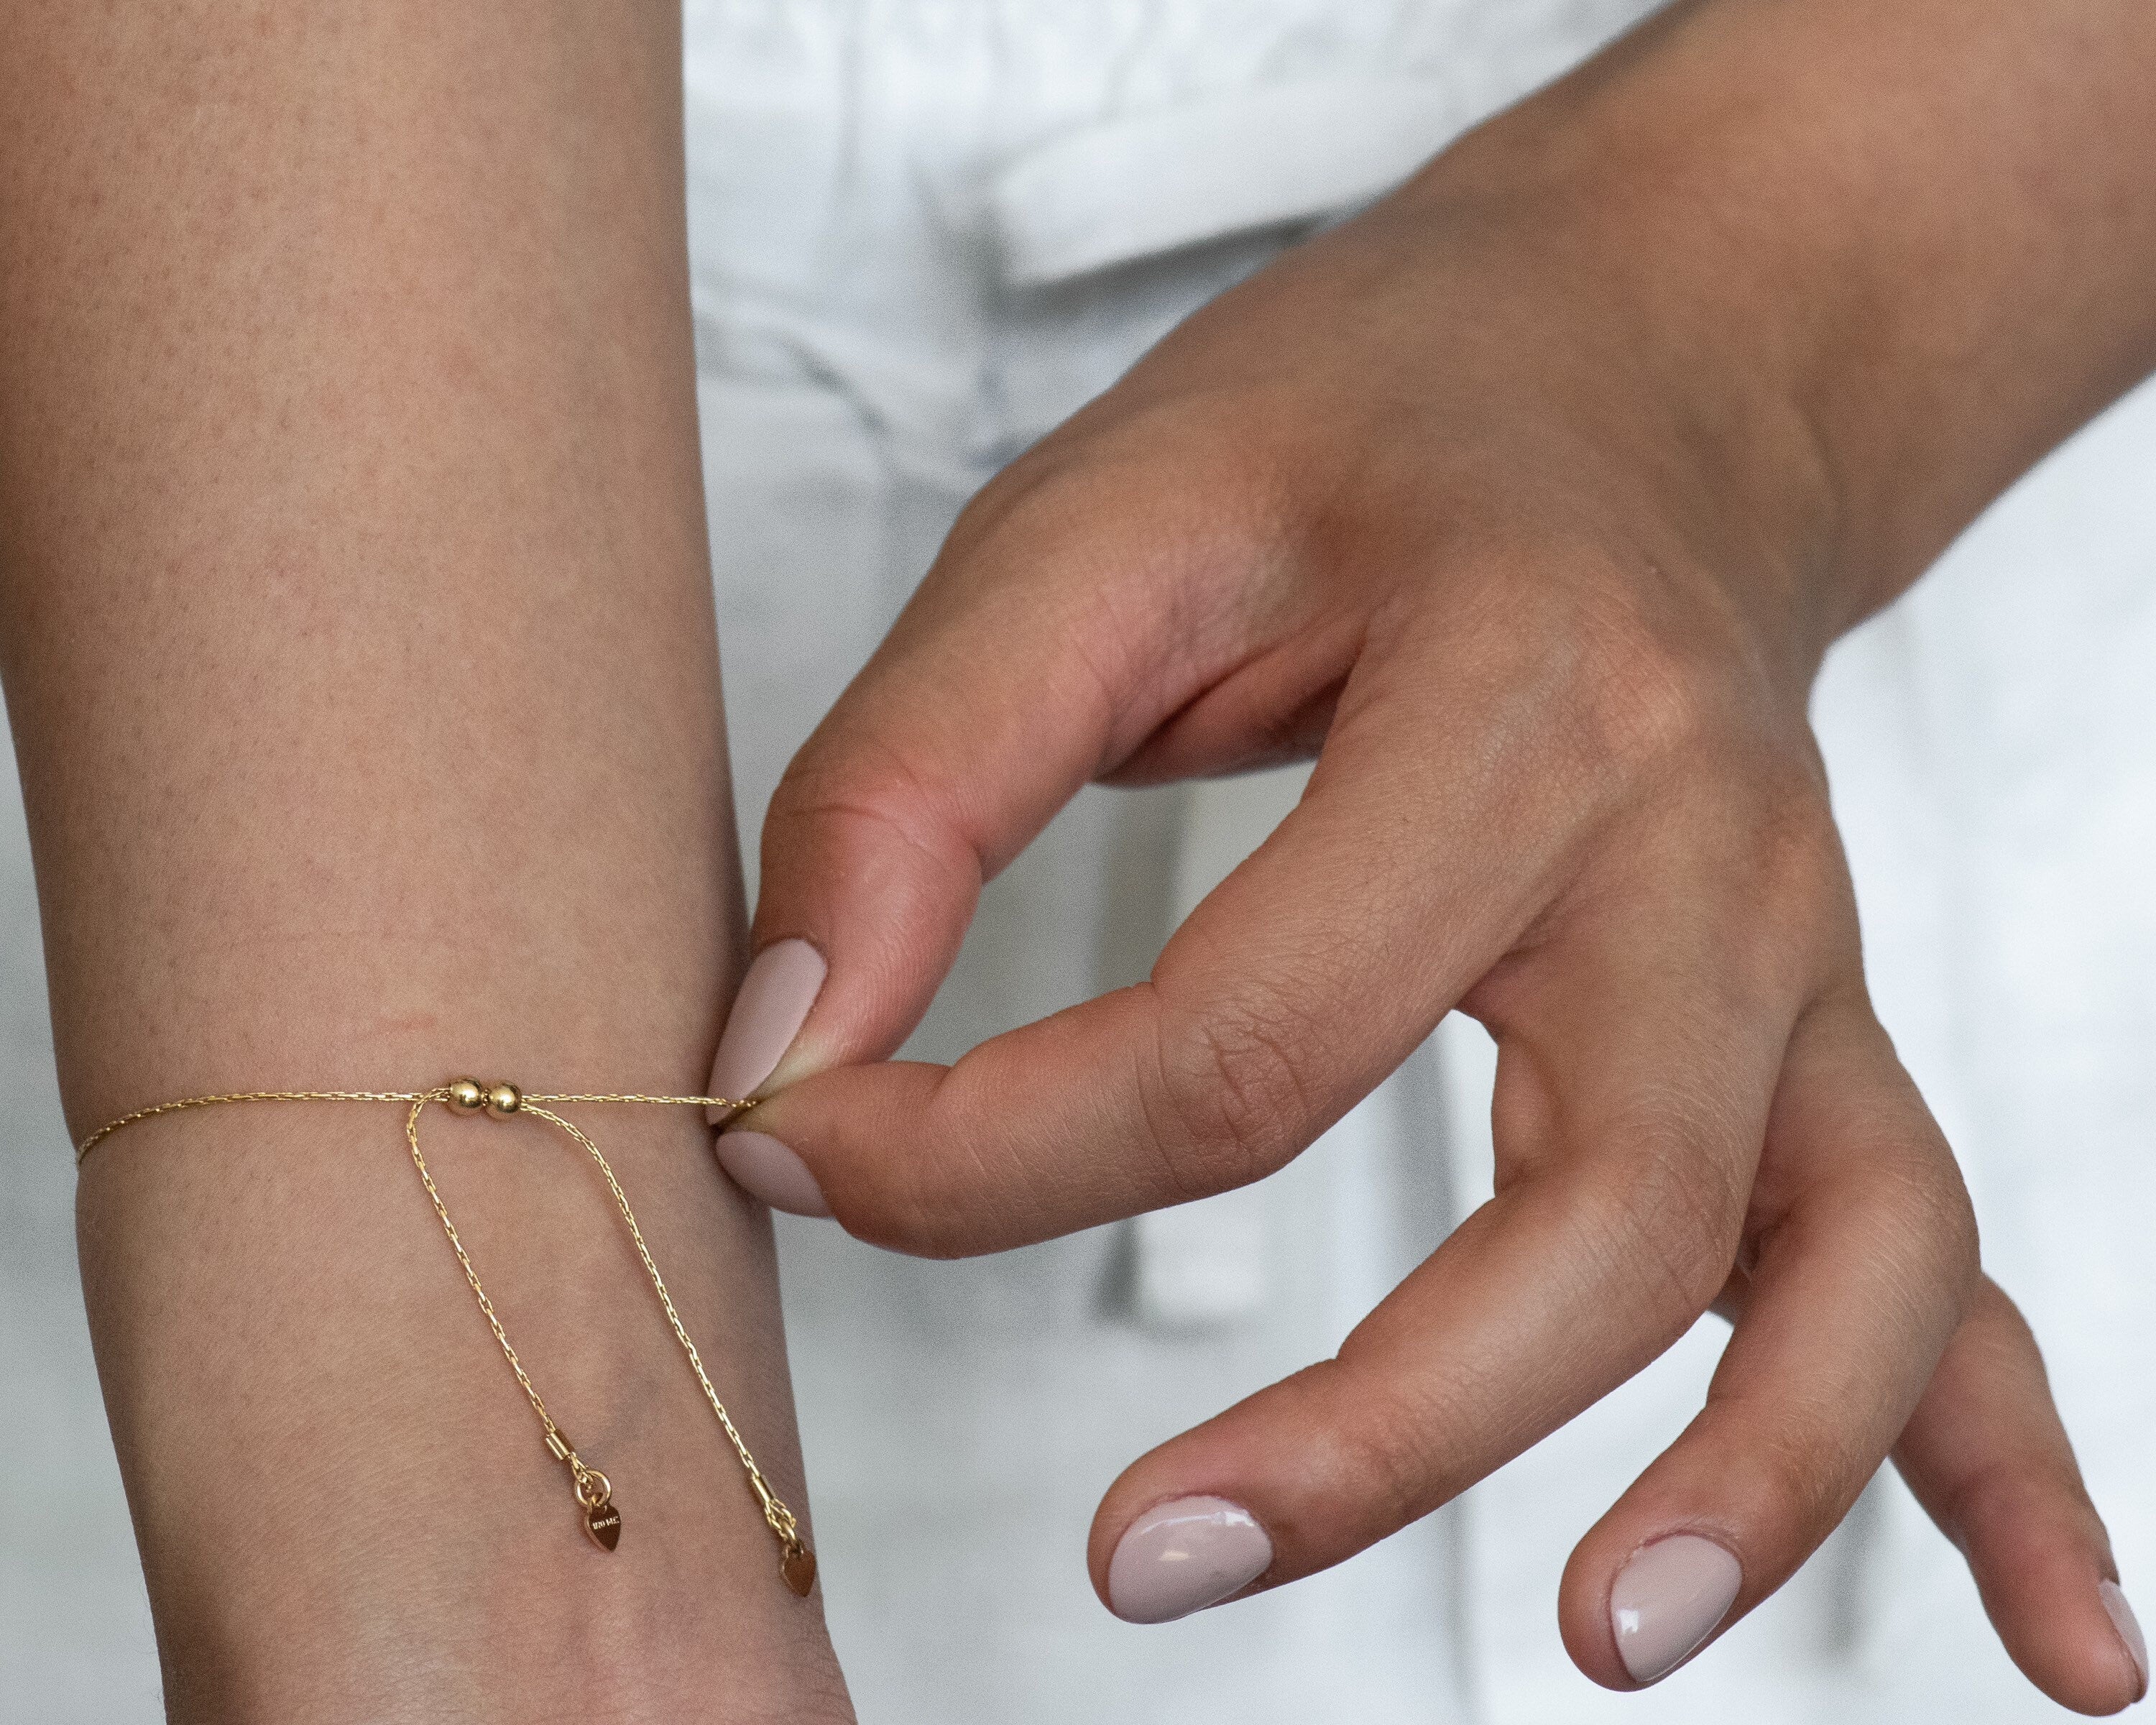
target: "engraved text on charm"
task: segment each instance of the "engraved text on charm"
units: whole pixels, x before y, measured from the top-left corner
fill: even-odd
[[[604,1473],[587,1466],[577,1454],[566,1435],[551,1424],[546,1440],[549,1451],[571,1468],[573,1491],[583,1514],[583,1526],[588,1535],[600,1549],[611,1553],[617,1548],[621,1532],[621,1514],[611,1503],[611,1481]]]
[[[621,1530],[621,1514],[608,1501],[597,1504],[586,1510],[584,1519],[585,1530],[593,1542],[603,1550],[611,1552],[617,1548]]]

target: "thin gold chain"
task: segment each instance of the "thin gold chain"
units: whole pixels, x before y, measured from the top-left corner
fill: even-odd
[[[412,1102],[432,1099],[438,1092],[352,1091],[261,1091],[187,1097],[136,1110],[109,1122],[86,1136],[74,1149],[78,1168],[96,1145],[121,1128],[145,1120],[176,1112],[222,1104],[263,1101],[334,1101]]]
[[[536,1093],[525,1096],[523,1102],[555,1105],[601,1104],[639,1104],[700,1106],[740,1111],[756,1107],[757,1098],[740,1100],[700,1096],[680,1096],[635,1093]]]
[[[738,1111],[757,1106],[754,1099],[634,1093],[525,1093],[513,1085],[480,1086],[467,1078],[422,1091],[259,1091],[187,1097],[138,1109],[107,1122],[85,1137],[75,1150],[78,1168],[100,1142],[127,1126],[161,1116],[218,1105],[275,1101],[399,1102],[408,1105],[405,1133],[411,1160],[475,1301],[509,1368],[541,1424],[549,1452],[569,1468],[577,1500],[594,1542],[612,1551],[619,1537],[620,1517],[611,1503],[612,1483],[606,1475],[586,1463],[552,1414],[522,1363],[470,1255],[421,1149],[418,1126],[428,1104],[440,1103],[464,1114],[485,1111],[500,1119],[527,1113],[557,1127],[588,1154],[604,1180],[670,1326],[708,1404],[739,1461],[767,1524],[780,1546],[782,1574],[795,1593],[805,1595],[813,1584],[815,1558],[799,1532],[797,1517],[769,1484],[712,1383],[665,1282],[619,1181],[606,1158],[588,1133],[546,1105],[648,1104]]]
[[[706,1371],[697,1348],[680,1318],[614,1172],[598,1146],[578,1126],[528,1097],[520,1111],[553,1122],[584,1149],[604,1178],[673,1332],[683,1351],[708,1403],[737,1455],[773,1532],[788,1550],[800,1546],[795,1516],[771,1488]],[[619,1096],[603,1100],[646,1101],[658,1098]],[[580,1097],[578,1101],[599,1101],[598,1097]]]
[[[418,1144],[418,1122],[428,1101],[448,1099],[445,1091],[418,1095],[412,1100],[406,1122],[406,1135],[412,1161],[480,1308],[513,1373],[549,1437],[567,1443],[522,1364],[467,1252]]]

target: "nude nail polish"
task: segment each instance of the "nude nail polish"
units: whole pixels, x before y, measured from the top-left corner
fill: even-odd
[[[1656,1541],[1635,1553],[1612,1583],[1609,1605],[1612,1628],[1625,1668],[1636,1682],[1648,1685],[1667,1675],[1699,1648],[1724,1620],[1743,1584],[1739,1560],[1722,1545],[1695,1534],[1676,1534]]]
[[[719,1134],[715,1142],[715,1154],[729,1176],[748,1194],[773,1209],[795,1214],[827,1219],[832,1213],[814,1178],[798,1155],[775,1137],[753,1131],[742,1130]]]
[[[750,1098],[770,1078],[791,1045],[819,995],[827,974],[826,961],[813,945],[798,938],[778,941],[757,955],[742,979],[716,1054],[707,1095],[733,1098]]]
[[[1245,1508],[1217,1497],[1195,1495],[1156,1506],[1133,1522],[1119,1540],[1109,1565],[1108,1591],[1111,1610],[1127,1622],[1151,1625],[1168,1622],[1225,1600],[1261,1575],[1273,1560],[1273,1544],[1260,1523]]]
[[[2140,1682],[2136,1700],[2146,1696],[2149,1683],[2149,1665],[2147,1642],[2137,1617],[2121,1588],[2115,1583],[2107,1580],[2099,1584],[2099,1597],[2137,1671]]]

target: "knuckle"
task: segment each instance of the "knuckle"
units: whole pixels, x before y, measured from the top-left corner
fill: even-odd
[[[791,761],[773,792],[770,804],[773,817],[798,821],[829,813],[871,813],[883,819],[921,800],[927,779],[905,752],[876,734],[873,726],[839,726],[828,718]]]
[[[1619,1191],[1589,1190],[1614,1268],[1633,1281],[1648,1310],[1658,1315],[1666,1333],[1680,1333],[1721,1294],[1735,1263],[1749,1195],[1745,1185],[1715,1147],[1729,1132],[1721,1106],[1704,1099],[1663,1096],[1654,1103],[1650,1117],[1630,1128],[1635,1147],[1615,1160],[1611,1171]]]
[[[1747,1497],[1755,1512],[1769,1525],[1784,1530],[1784,1536],[1807,1543],[1823,1535],[1842,1517],[1871,1470],[1830,1407],[1806,1409],[1799,1420],[1775,1424],[1761,1433],[1748,1457],[1754,1477]]]
[[[1346,1516],[1377,1538],[1423,1515],[1469,1483],[1456,1465],[1457,1445],[1447,1443],[1445,1435],[1459,1430],[1445,1409],[1424,1406],[1392,1390],[1373,1394],[1373,1384],[1348,1376],[1337,1359],[1297,1373],[1323,1413],[1311,1426],[1297,1461],[1298,1471],[1323,1501],[1342,1506]]]
[[[1938,1142],[1933,1154],[1906,1157],[1892,1170],[1896,1183],[1896,1200],[1909,1230],[1945,1266],[1974,1281],[1980,1255],[1976,1217],[1964,1181],[1943,1142]]]
[[[1560,561],[1568,576],[1538,584],[1509,583],[1503,590],[1517,608],[1522,587],[1537,615],[1510,620],[1541,661],[1527,670],[1555,691],[1573,766],[1599,783],[1633,788],[1706,783],[1746,788],[1759,807],[1825,808],[1823,781],[1798,713],[1726,596],[1711,578],[1640,560],[1630,567],[1603,550],[1575,551]],[[1790,832],[1810,834],[1810,822],[1797,821]]]
[[[774,793],[765,819],[766,855],[776,845],[793,840],[844,850],[855,844],[869,850],[910,852],[939,872],[956,865],[978,871],[981,859],[963,838],[960,810],[950,788],[939,778],[918,770],[903,753],[872,739],[839,745],[821,738],[814,740],[788,768]]]
[[[1636,772],[1651,772],[1672,761],[1688,757],[1707,742],[1720,718],[1716,702],[1697,670],[1658,641],[1635,640],[1623,644],[1598,643],[1589,656],[1577,712],[1584,725],[1589,745],[1594,754]]]
[[[1819,1035],[1835,1038],[1804,1057],[1813,1062],[1832,1058],[1836,1065],[1814,1067],[1806,1084],[1824,1095],[1830,1111],[1806,1118],[1799,1126],[1828,1152],[1817,1168],[1822,1199],[1830,1198],[1837,1214],[1861,1223],[1866,1246],[1881,1260],[1906,1266],[1928,1284],[1948,1283],[1965,1303],[1974,1303],[1981,1282],[1979,1235],[1971,1199],[1953,1153],[1906,1070],[1895,1060],[1883,1029],[1866,1014],[1821,1019]],[[1820,1081],[1830,1070],[1836,1080],[1829,1091]]]
[[[2053,1518],[2062,1511],[2075,1518],[2098,1522],[2098,1516],[2070,1455],[2064,1457],[2007,1452],[1978,1459],[1942,1493],[1933,1512],[1957,1543],[1964,1542],[1974,1529]]]
[[[1001,470],[961,511],[947,539],[942,562],[977,557],[989,547],[1030,552],[1068,543],[1101,515],[1101,486],[1091,462],[1081,454],[1064,453],[1052,442],[1038,447]]]
[[[1579,737],[1590,757],[1635,775],[1657,775],[1674,762],[1692,760],[1728,729],[1735,715],[1725,656],[1712,651],[1707,643],[1667,627],[1625,582],[1604,580],[1573,596],[1565,638],[1576,665],[1572,712]]]
[[[1296,1148],[1296,1127],[1310,1111],[1300,1063],[1315,1040],[1304,1014],[1291,1008],[1250,1000],[1229,1011],[1204,1011],[1163,1026],[1150,1079],[1142,1086],[1149,1121],[1176,1191],[1193,1199],[1245,1183],[1280,1167]]]
[[[1111,397],[1050,434],[1003,470],[963,511],[947,542],[951,553],[970,557],[992,547],[1004,552],[1070,547],[1095,562],[1137,557],[1153,562],[1174,546],[1198,542],[1217,545],[1277,529],[1281,510],[1297,494],[1281,484],[1279,456],[1263,439],[1237,433],[1238,424],[1266,421],[1258,405],[1174,398],[1140,405]]]
[[[1753,999],[1802,995],[1835,978],[1855,974],[1861,962],[1853,898],[1836,829],[1825,802],[1808,783],[1776,783],[1770,766],[1744,790],[1738,814],[1740,825],[1728,851],[1714,863],[1728,898],[1721,922],[1721,961],[1732,981]]]
[[[1912,1155],[1906,1148],[1874,1158],[1866,1170],[1856,1199],[1871,1211],[1876,1250],[1900,1286],[1900,1303],[1906,1320],[1913,1322],[1944,1305],[1949,1328],[1974,1305],[1982,1279],[1979,1240],[1974,1209],[1963,1183],[1942,1148],[1939,1157]]]
[[[1124,424],[1065,440],[1060,434],[998,477],[961,518],[901,628],[914,638],[940,629],[947,649],[962,637],[968,655],[943,665],[952,675],[1014,641],[1032,644],[1013,718],[1035,715],[1044,705],[1073,716],[1072,737],[1100,737],[1104,747],[1091,771],[1119,759],[1194,693],[1233,665],[1246,649],[1253,594],[1272,590],[1258,575],[1277,566],[1284,529],[1263,478],[1246,459],[1204,449],[1172,423],[1148,441]]]
[[[1765,901],[1771,905],[1798,908],[1807,913],[1846,895],[1847,874],[1838,832],[1819,783],[1810,774],[1786,770],[1759,775],[1748,835],[1752,876]]]
[[[1358,1516],[1390,1529],[1424,1513],[1436,1460],[1430,1436],[1419,1422],[1395,1409],[1370,1409],[1327,1428],[1314,1443],[1309,1461],[1317,1476],[1329,1481],[1338,1497],[1354,1502]]]

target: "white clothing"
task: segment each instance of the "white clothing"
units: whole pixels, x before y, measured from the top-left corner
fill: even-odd
[[[1091,1599],[1081,1554],[1096,1497],[1128,1459],[1334,1347],[1353,1322],[1487,1189],[1486,1043],[1460,1021],[1296,1167],[1248,1193],[996,1259],[944,1266],[877,1254],[816,1223],[783,1225],[788,1318],[830,1620],[866,1725],[1270,1725],[1286,1721],[1558,1725],[1596,1719],[2008,1725],[2061,1717],[2008,1666],[1957,1558],[1889,1478],[1793,1584],[1664,1686],[1630,1698],[1594,1690],[1563,1659],[1552,1604],[1569,1545],[1695,1409],[1720,1337],[1710,1321],[1648,1373],[1437,1517],[1328,1574],[1163,1629],[1122,1626]],[[687,8],[691,220],[706,470],[742,824],[751,845],[783,764],[881,634],[965,496],[1003,460],[1103,386],[1187,311],[1276,251],[1300,222],[1335,213],[1629,21],[1643,0],[695,0]],[[2131,1593],[2156,1603],[2156,1493],[2143,1458],[2156,1414],[2156,1169],[2147,1123],[2156,1117],[2156,393],[2143,390],[2024,483],[1914,595],[1837,652],[1817,701],[1882,1013],[1969,1168],[1991,1265],[2035,1322]],[[0,1717],[67,1725],[159,1718],[156,1651],[72,1269],[69,1158],[23,1153],[0,1188],[0,1393],[7,1395],[8,1461],[0,1480]],[[1088,794],[997,883],[916,1050],[934,1058],[1142,972],[1173,920],[1252,845],[1294,785],[1270,777],[1181,791]],[[22,1145],[63,1145],[19,805],[1,801],[0,924],[0,1105]]]

